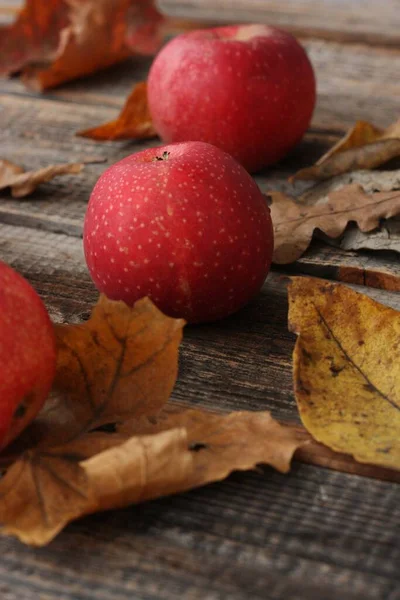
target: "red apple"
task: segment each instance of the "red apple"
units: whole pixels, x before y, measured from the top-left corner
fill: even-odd
[[[96,286],[110,298],[123,300],[130,305],[143,296],[149,296],[162,311],[171,316],[182,317],[191,322],[202,322],[222,318],[237,310],[259,291],[269,270],[273,248],[273,234],[269,210],[264,197],[250,175],[228,154],[209,144],[201,142],[189,142],[148,149],[128,157],[112,166],[103,173],[92,192],[84,224],[84,249],[89,270]]]
[[[148,79],[148,98],[151,115],[158,134],[166,143],[197,140],[214,144],[232,155],[252,173],[279,160],[301,139],[310,122],[315,103],[315,80],[313,70],[305,52],[293,36],[278,29],[263,25],[238,25],[189,32],[176,37],[163,48],[153,62]]]
[[[54,331],[45,307],[38,295],[28,282],[11,268],[0,261],[0,429],[0,450],[14,438],[32,421],[42,406],[50,390],[55,373],[56,361],[56,348]]]

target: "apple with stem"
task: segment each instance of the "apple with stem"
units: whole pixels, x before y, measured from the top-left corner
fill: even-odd
[[[291,34],[272,27],[252,24],[227,26],[183,33],[166,44],[156,57],[151,67],[148,79],[148,102],[154,125],[159,135],[166,143],[198,140],[214,144],[233,156],[250,172],[254,172],[281,159],[300,141],[310,123],[315,103],[316,92],[313,68],[303,48]]]
[[[270,267],[273,249],[273,233],[269,209],[265,198],[252,178],[242,166],[228,154],[212,145],[202,142],[187,142],[151,148],[130,156],[108,168],[102,175],[93,190],[84,222],[84,248],[87,264],[95,285],[111,299],[122,300],[131,305],[142,296],[149,296],[166,315],[185,318],[189,322],[213,321],[229,315],[244,305],[260,290]]]
[[[54,330],[44,304],[36,292],[26,280],[9,266],[0,261],[0,366],[2,374],[0,378],[0,450],[10,443],[33,419],[42,407],[51,387],[55,373],[56,363],[56,346]]]

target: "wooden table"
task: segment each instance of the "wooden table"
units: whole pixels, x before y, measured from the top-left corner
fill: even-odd
[[[291,473],[286,477],[268,469],[232,475],[228,480],[185,494],[87,518],[69,526],[52,544],[42,549],[29,549],[12,539],[0,537],[0,600],[176,600],[273,600],[398,600],[400,596],[400,510],[399,485],[294,462]],[[258,297],[240,313],[218,324],[187,328],[181,354],[180,375],[172,398],[199,406],[251,410],[268,409],[279,419],[298,421],[292,388],[291,357],[295,337],[287,331],[286,289],[280,272],[274,269]],[[0,206],[0,258],[19,270],[37,288],[55,321],[78,322],[86,317],[97,295],[85,267],[81,243],[82,221],[91,188],[106,164],[87,165],[82,176],[61,178],[45,185],[26,201],[14,201],[3,191]],[[359,26],[353,39],[348,27],[345,36],[336,37],[322,25],[302,34],[318,77],[318,104],[311,128],[299,148],[286,160],[256,179],[263,189],[288,189],[287,176],[299,167],[309,165],[358,118],[370,119],[383,126],[398,118],[400,91],[400,50],[393,41],[398,32],[391,28],[377,36],[361,35]],[[65,86],[43,96],[27,92],[17,80],[0,82],[1,156],[32,168],[94,156],[106,158],[109,164],[144,146],[130,143],[97,144],[74,136],[74,132],[114,117],[134,80],[145,77],[147,61],[133,61],[102,74]],[[329,278],[381,286],[374,273],[383,269],[396,273],[396,257],[342,252],[315,242],[310,250],[291,270]],[[359,286],[363,291],[400,309],[400,297],[396,292]]]

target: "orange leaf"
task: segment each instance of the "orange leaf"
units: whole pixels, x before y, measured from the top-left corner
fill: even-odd
[[[77,135],[99,141],[133,139],[149,139],[157,135],[153,126],[147,102],[147,82],[141,82],[136,84],[129,96],[120,114],[117,119],[99,126],[79,132]]]
[[[160,26],[162,19],[151,0],[63,0],[26,0],[26,4],[15,24],[5,28],[2,33],[0,73],[8,74],[22,70],[22,77],[28,86],[41,90],[56,86],[63,82],[92,73],[97,70],[110,66],[125,59],[134,53],[155,53],[160,43]]]

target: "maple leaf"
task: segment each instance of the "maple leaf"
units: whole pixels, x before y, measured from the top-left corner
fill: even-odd
[[[317,161],[315,165],[298,171],[290,180],[325,180],[340,174],[360,169],[373,169],[400,155],[400,119],[387,128],[382,129],[364,121],[359,121],[347,132],[345,136]]]
[[[391,217],[400,213],[400,191],[395,191],[366,194],[361,186],[357,184],[350,184],[328,194],[312,205],[305,205],[280,192],[268,192],[272,201],[271,214],[274,227],[274,262],[280,264],[287,264],[295,261],[301,256],[310,244],[314,230],[318,229],[325,233],[328,237],[335,238],[341,235],[349,222],[355,221],[362,232],[368,232],[378,227],[381,219]]]
[[[168,399],[176,379],[178,350],[184,321],[165,317],[147,298],[137,302],[132,309],[121,302],[112,302],[102,296],[89,321],[81,325],[57,325],[56,332],[59,348],[55,393],[37,419],[9,451],[12,459],[5,476],[0,480],[0,520],[6,533],[15,535],[23,542],[38,546],[48,543],[70,521],[84,515],[186,490],[226,477],[232,470],[253,468],[257,463],[267,463],[286,473],[293,454],[305,441],[295,430],[282,427],[266,412],[254,413],[239,412],[226,415],[170,408],[158,415]],[[112,432],[98,430],[103,425],[112,425]]]
[[[161,43],[160,26],[163,20],[151,0],[48,0],[28,0],[15,23],[1,30],[0,55],[0,73],[8,75],[22,70],[22,79],[28,86],[41,90],[56,86],[63,82],[92,73],[121,61],[136,53],[153,54]]]
[[[156,132],[153,125],[147,102],[147,82],[141,82],[135,85],[126,102],[120,114],[116,120],[104,124],[93,128],[78,132],[77,135],[99,141],[114,140],[137,139],[150,139],[156,136]]]
[[[296,399],[303,424],[316,440],[339,452],[344,452],[353,455],[356,460],[394,469],[400,470],[400,313],[344,286],[310,278],[294,277],[289,288],[289,328],[299,336],[294,351],[294,383]]]
[[[79,174],[85,165],[82,163],[69,163],[56,165],[52,165],[39,169],[25,172],[23,168],[9,161],[0,159],[0,190],[10,187],[11,191],[12,197],[17,198],[25,197],[33,192],[42,183],[47,182],[59,175],[72,174]]]

